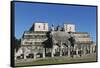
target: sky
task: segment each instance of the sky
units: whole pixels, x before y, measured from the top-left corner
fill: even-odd
[[[76,28],[76,32],[88,32],[93,40],[96,41],[96,7],[84,6],[67,5],[65,5],[51,4],[35,3],[31,3],[19,2],[15,2],[15,10],[14,8],[15,12],[15,37],[18,39],[20,39],[22,36],[24,32],[24,31],[29,30],[33,23],[38,22],[47,22],[49,25],[50,28],[53,23],[55,27],[58,25],[64,26],[63,25],[64,23],[69,24],[75,24]]]

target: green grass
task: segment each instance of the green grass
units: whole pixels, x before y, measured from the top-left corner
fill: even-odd
[[[73,58],[71,57],[61,56],[63,57],[58,57],[50,58],[42,59],[34,61],[29,62],[17,63],[16,62],[15,66],[21,66],[34,65],[40,65],[49,64],[53,64],[66,63],[70,63],[83,62],[87,62],[96,61],[96,56],[86,56]]]

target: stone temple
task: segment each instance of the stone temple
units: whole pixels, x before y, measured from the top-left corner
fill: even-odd
[[[17,52],[15,54],[15,59],[19,59],[20,58],[24,59],[33,58],[35,60],[39,58],[54,57],[58,56],[59,58],[59,56],[74,57],[79,57],[89,54],[96,53],[96,43],[93,41],[88,32],[76,32],[76,28],[74,24],[64,24],[63,27],[59,26],[59,25],[56,27],[55,28],[53,24],[51,28],[49,28],[48,23],[44,22],[40,23],[42,22],[37,22],[32,25],[32,26],[28,31],[24,31],[23,35],[21,39],[21,46]]]

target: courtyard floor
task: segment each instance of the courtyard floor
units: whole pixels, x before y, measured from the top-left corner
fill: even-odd
[[[79,56],[75,57],[71,58],[73,57],[62,56],[60,57],[56,57],[50,58],[52,57],[46,57],[45,59],[41,58],[37,58],[37,60],[29,59],[25,59],[27,60],[22,59],[18,61],[15,62],[15,66],[24,66],[37,65],[41,65],[54,64],[66,64],[73,63],[77,63],[81,62],[79,63],[86,62],[93,62],[98,61],[96,59],[96,57],[97,59],[96,54],[90,54],[92,55],[87,55],[80,57]]]

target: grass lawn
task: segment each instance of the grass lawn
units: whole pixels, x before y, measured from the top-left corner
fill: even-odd
[[[30,62],[27,62],[15,63],[15,66],[21,66],[34,65],[39,65],[50,64],[54,64],[67,63],[65,64],[69,63],[73,63],[84,62],[89,62],[96,61],[96,56],[94,55],[88,55],[90,56],[77,57],[71,58],[73,57],[65,57],[67,56],[57,57],[52,58],[50,57],[51,58],[42,59],[34,61],[34,60]]]

